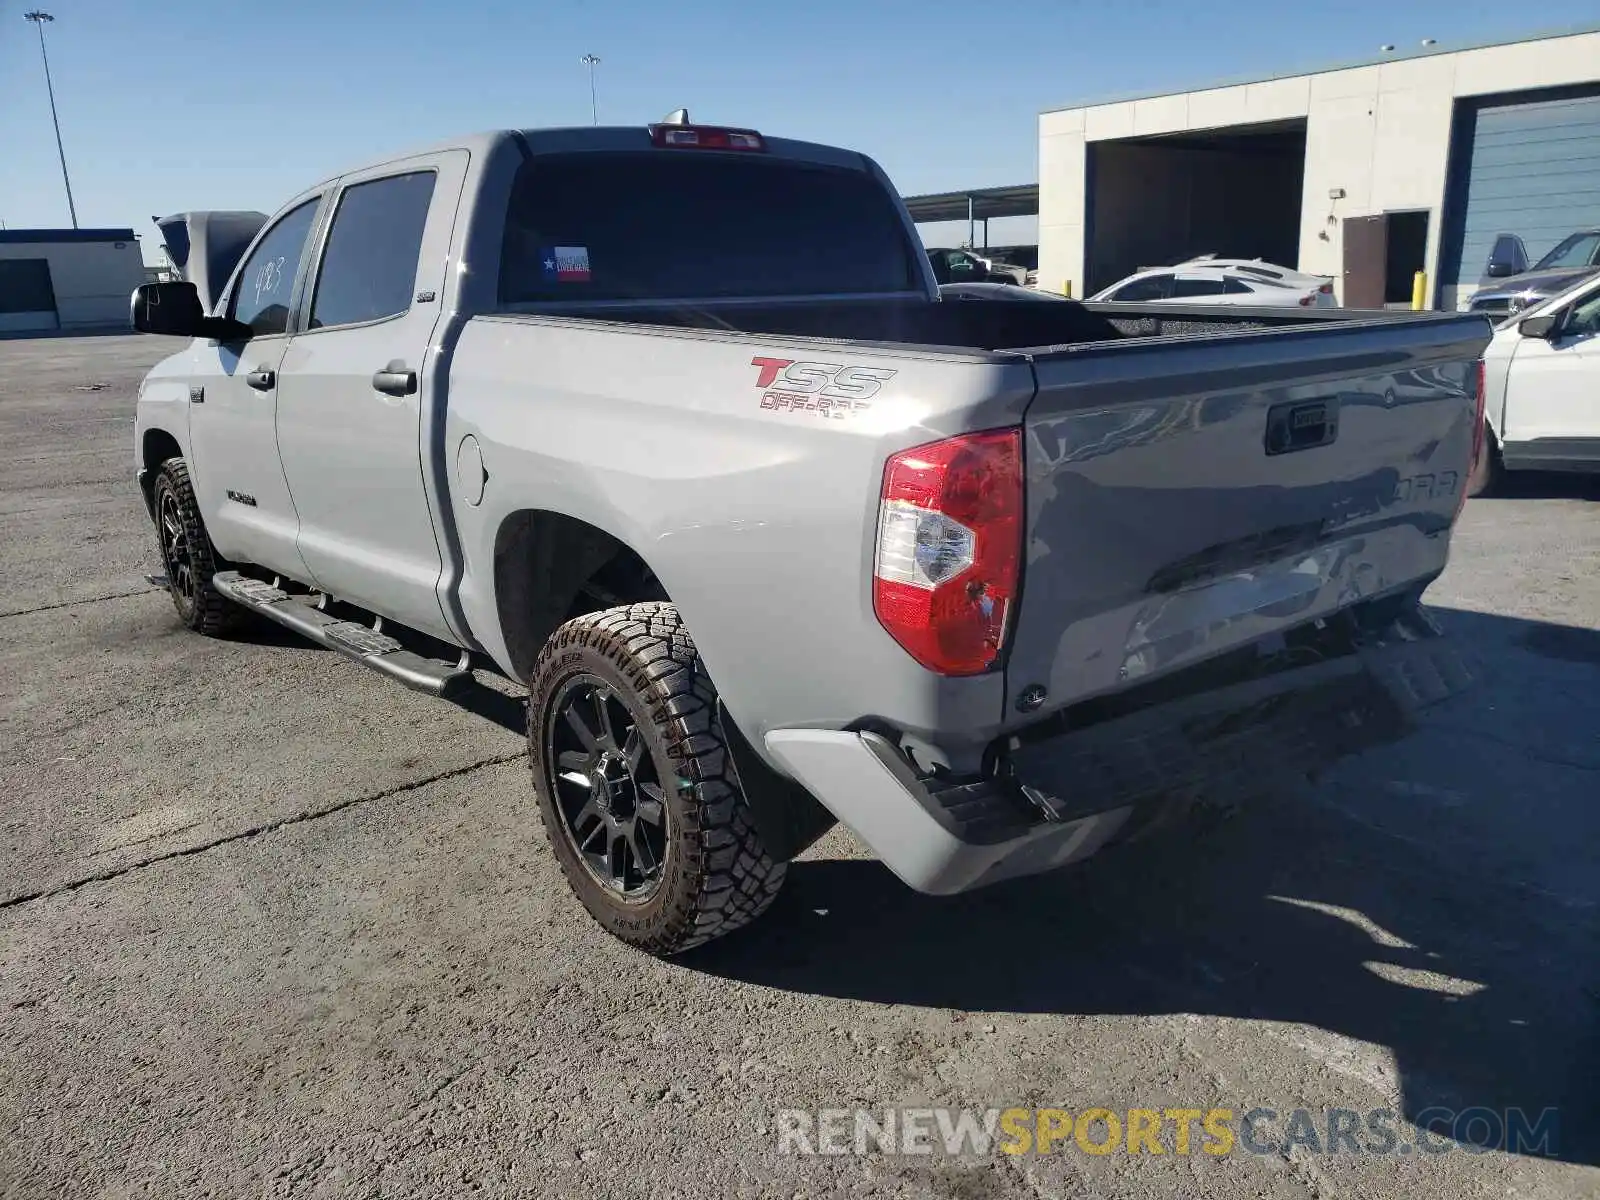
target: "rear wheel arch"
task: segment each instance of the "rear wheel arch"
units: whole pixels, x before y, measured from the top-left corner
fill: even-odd
[[[516,678],[529,683],[546,643],[567,621],[627,605],[674,601],[649,564],[630,545],[586,521],[550,510],[521,510],[507,515],[496,532],[494,561],[494,597],[501,635]],[[753,821],[770,854],[783,862],[802,852],[834,825],[834,817],[797,783],[781,774],[761,757],[719,697],[718,712]]]
[[[494,598],[501,635],[516,676],[526,681],[546,641],[564,622],[590,612],[632,603],[671,599],[643,557],[617,537],[583,520],[550,510],[526,509],[506,515],[496,533],[494,552]]]

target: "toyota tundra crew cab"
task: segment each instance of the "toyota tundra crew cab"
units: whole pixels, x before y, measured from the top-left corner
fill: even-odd
[[[1463,688],[1468,676],[1418,601],[1443,568],[1482,425],[1479,361],[1490,332],[1482,316],[942,301],[914,227],[883,171],[857,152],[689,122],[682,110],[654,127],[497,131],[359,168],[300,193],[232,256],[206,241],[241,218],[180,214],[191,278],[141,287],[132,301],[136,328],[190,339],[141,384],[133,449],[175,607],[187,627],[217,636],[254,612],[418,689],[448,695],[490,665],[525,685],[532,786],[551,849],[577,896],[604,926],[635,947],[670,954],[742,926],[769,906],[791,861],[838,819],[913,889],[950,894],[1080,860],[1197,804],[1231,804],[1407,732],[1417,711]]]

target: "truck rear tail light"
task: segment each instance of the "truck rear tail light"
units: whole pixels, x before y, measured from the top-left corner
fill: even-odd
[[[1457,502],[1455,515],[1459,517],[1467,498],[1468,487],[1471,476],[1476,470],[1480,455],[1489,451],[1485,441],[1486,371],[1484,360],[1480,359],[1475,364],[1475,394],[1472,436],[1472,451],[1467,474],[1462,480]]]
[[[1323,283],[1317,290],[1321,295],[1333,295],[1333,286],[1331,281]]]
[[[1010,429],[959,436],[891,455],[884,470],[874,572],[873,608],[881,625],[919,664],[947,676],[975,675],[995,668],[1004,644],[1009,616],[1018,599],[1023,517],[1023,479],[1020,429]]]
[[[664,124],[656,124],[648,127],[654,146],[665,148],[694,148],[757,152],[764,152],[766,148],[762,135],[755,130],[716,127]]]

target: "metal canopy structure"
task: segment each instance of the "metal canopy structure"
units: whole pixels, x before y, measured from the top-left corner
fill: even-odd
[[[1037,183],[931,194],[904,198],[904,202],[915,223],[951,222],[965,220],[968,224],[968,245],[974,244],[975,225],[980,221],[984,222],[984,244],[988,245],[987,222],[992,218],[1038,215],[1039,209],[1039,188]]]
[[[985,220],[991,218],[1036,215],[1039,211],[1039,188],[1037,183],[923,195],[905,198],[905,203],[914,221],[920,223],[966,220]]]

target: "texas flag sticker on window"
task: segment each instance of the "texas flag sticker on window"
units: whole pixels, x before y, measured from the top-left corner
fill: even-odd
[[[588,282],[591,277],[588,251],[586,247],[557,246],[542,251],[542,274],[547,281],[570,282]]]

